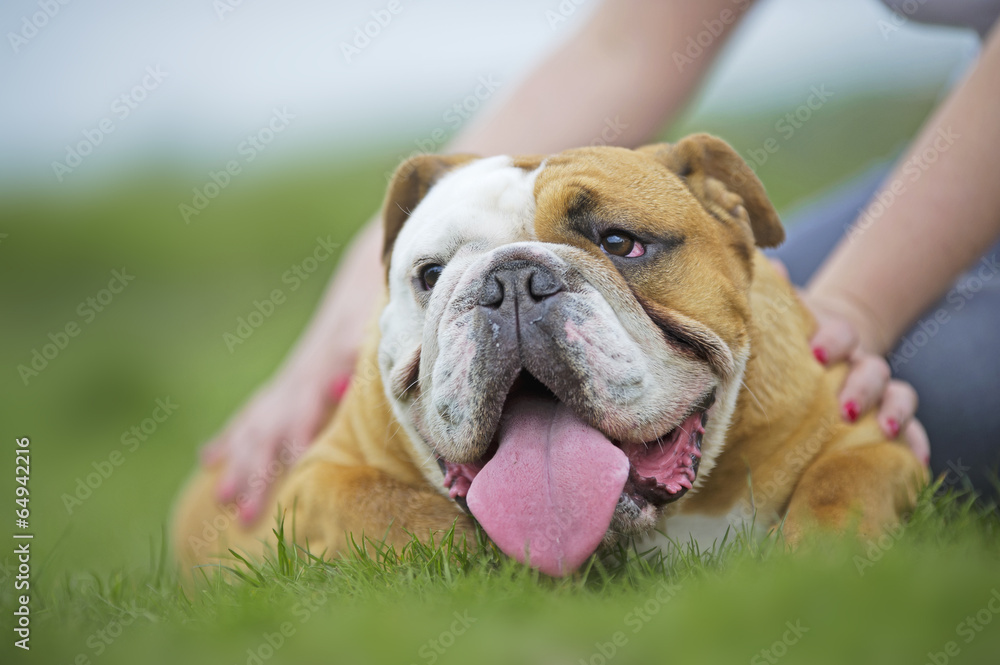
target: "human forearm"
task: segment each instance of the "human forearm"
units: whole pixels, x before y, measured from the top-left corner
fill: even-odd
[[[328,286],[318,309],[281,370],[297,380],[309,380],[324,385],[350,371],[354,361],[354,351],[359,347],[374,312],[384,279],[381,261],[382,230],[377,217],[368,222],[345,250],[341,264]]]
[[[471,152],[481,154],[548,154],[601,141],[610,145],[635,146],[650,140],[682,108],[750,2],[729,0],[712,0],[704,2],[633,0],[603,3],[576,35],[554,52],[494,108],[478,118],[447,147],[450,152]],[[705,21],[721,32],[695,58],[687,58],[688,40],[707,30]]]
[[[1000,32],[994,29],[974,70],[930,119],[872,203],[808,286],[809,295],[847,318],[858,328],[864,348],[881,354],[889,350],[914,319],[949,288],[959,274],[980,256],[1000,235],[1000,187],[996,186],[1000,165],[1000,126],[996,110],[1000,105]]]

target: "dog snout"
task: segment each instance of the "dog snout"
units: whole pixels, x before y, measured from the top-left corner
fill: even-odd
[[[479,304],[484,307],[498,309],[507,306],[521,305],[528,308],[553,296],[563,290],[563,282],[551,269],[541,263],[525,260],[519,260],[503,264],[493,270],[485,277]]]

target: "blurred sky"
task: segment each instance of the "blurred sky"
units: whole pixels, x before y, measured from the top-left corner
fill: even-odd
[[[234,157],[238,143],[267,124],[275,108],[285,108],[295,116],[272,150],[287,159],[306,154],[353,155],[371,145],[413,150],[412,141],[442,122],[447,108],[475,90],[479,76],[493,77],[507,91],[530,64],[569,35],[598,0],[584,0],[567,20],[550,26],[550,13],[574,4],[571,0],[510,0],[488,3],[448,0],[397,1],[401,11],[348,63],[341,49],[389,0],[334,2],[315,0],[105,0],[101,1],[3,0],[0,21],[5,37],[0,56],[0,188],[9,189],[25,183],[56,184],[52,161],[65,159],[66,148],[109,117],[115,128],[64,181],[91,184],[144,161],[162,161],[205,170]],[[900,31],[882,34],[889,12],[876,0],[766,0],[753,10],[725,52],[698,105],[701,112],[729,113],[798,104],[809,83],[824,83],[844,94],[944,85],[974,57],[978,44],[973,32],[908,23]],[[166,74],[125,117],[117,98],[142,82],[150,66]],[[59,9],[35,34],[23,24],[44,7]],[[12,34],[32,34],[25,42],[12,45]]]

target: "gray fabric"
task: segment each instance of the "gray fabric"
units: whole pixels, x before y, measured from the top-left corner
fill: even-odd
[[[956,287],[924,314],[887,357],[896,376],[912,383],[921,398],[917,415],[927,430],[932,445],[931,468],[935,476],[946,472],[946,484],[959,487],[969,483],[986,496],[1000,496],[992,480],[1000,463],[1000,241],[956,283]],[[884,165],[870,170],[786,217],[789,237],[782,247],[768,253],[784,261],[795,284],[804,285],[873,195],[891,166]]]
[[[1000,14],[1000,1],[996,0],[881,0],[887,7],[898,15],[925,23],[938,24],[973,28],[984,38]]]

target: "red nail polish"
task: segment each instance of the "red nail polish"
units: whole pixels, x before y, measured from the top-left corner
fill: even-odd
[[[239,507],[240,518],[245,523],[249,524],[257,517],[257,506],[249,504]]]
[[[236,484],[235,481],[227,481],[226,483],[218,487],[217,492],[217,497],[220,502],[226,503],[230,501],[235,493]]]
[[[859,406],[853,399],[843,405],[843,415],[848,421],[852,423],[856,421],[859,415]]]
[[[813,347],[812,351],[815,358],[818,362],[824,365],[827,363],[828,356],[827,355],[826,350],[821,347]]]
[[[340,403],[350,384],[351,375],[344,375],[334,379],[329,386],[328,391],[328,397],[332,403]]]
[[[897,437],[899,433],[899,424],[894,418],[889,418],[886,423],[889,430],[890,436],[893,440]]]

